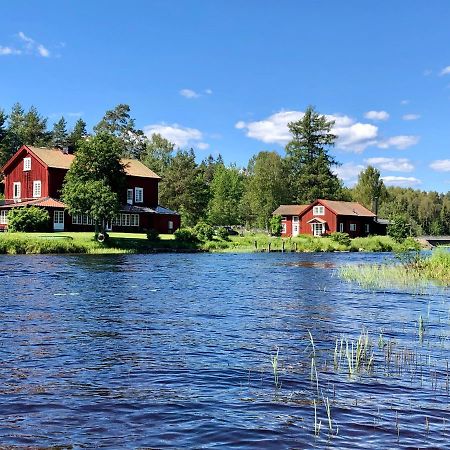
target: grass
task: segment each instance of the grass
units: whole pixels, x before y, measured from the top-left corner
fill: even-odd
[[[142,253],[176,251],[194,251],[243,253],[272,251],[303,252],[367,251],[371,252],[392,251],[399,251],[402,247],[387,236],[377,236],[353,239],[349,244],[339,243],[328,237],[319,238],[306,235],[290,238],[273,237],[263,234],[248,233],[242,236],[230,236],[228,240],[214,239],[210,241],[197,243],[176,241],[173,235],[160,235],[160,240],[153,242],[148,241],[145,233],[125,233],[111,232],[109,241],[105,243],[100,243],[94,240],[92,232],[53,232],[49,233],[0,233],[0,253],[15,254],[50,253],[85,253],[89,254],[118,253]]]
[[[430,283],[446,287],[450,287],[450,251],[442,249],[436,249],[430,256],[426,257],[417,255],[409,260],[393,264],[360,265],[356,266],[346,266],[340,269],[340,275],[346,280],[355,282],[364,287],[372,288],[403,287],[427,287]]]

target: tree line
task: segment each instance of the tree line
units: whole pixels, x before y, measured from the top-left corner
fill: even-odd
[[[234,164],[226,165],[221,155],[215,156],[210,155],[198,162],[193,148],[179,148],[159,134],[154,134],[148,137],[136,126],[128,105],[120,104],[107,112],[88,134],[84,120],[79,119],[70,131],[63,116],[49,129],[48,120],[33,106],[27,111],[19,104],[14,104],[9,115],[0,109],[0,165],[4,164],[21,145],[69,147],[76,153],[88,136],[102,135],[112,137],[117,145],[111,154],[138,159],[162,177],[159,189],[159,203],[181,213],[183,224],[190,226],[202,221],[215,225],[243,225],[267,229],[273,212],[280,204],[307,204],[318,198],[360,202],[370,209],[378,211],[380,217],[390,218],[402,214],[411,225],[413,232],[420,234],[450,234],[450,193],[443,194],[396,187],[385,187],[378,169],[370,166],[361,172],[357,184],[352,188],[347,188],[333,171],[339,164],[330,153],[338,137],[332,133],[334,123],[309,106],[300,120],[288,124],[291,137],[283,156],[275,151],[261,151],[250,159],[246,167],[239,167]]]

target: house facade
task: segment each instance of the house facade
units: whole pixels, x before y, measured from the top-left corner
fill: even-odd
[[[4,176],[4,190],[5,200],[0,203],[0,230],[7,228],[7,214],[11,208],[33,206],[45,208],[49,212],[51,223],[49,227],[55,231],[84,231],[93,230],[94,226],[92,218],[86,215],[69,216],[66,206],[60,199],[60,195],[65,175],[76,156],[60,149],[54,148],[42,148],[23,145],[5,165],[2,169]],[[121,208],[119,215],[106,225],[107,231],[142,232],[149,229],[155,229],[160,233],[173,233],[180,225],[180,217],[178,213],[158,205],[158,184],[161,178],[139,161],[131,159],[122,159],[126,174],[126,186],[120,194]]]
[[[315,236],[321,236],[336,232],[344,232],[349,234],[351,238],[358,237],[367,236],[371,234],[386,234],[386,224],[378,221],[375,214],[360,204],[356,202],[333,201],[329,200],[319,199],[309,205],[282,205],[275,210],[273,214],[282,216],[282,237],[294,237],[300,234],[305,234]]]

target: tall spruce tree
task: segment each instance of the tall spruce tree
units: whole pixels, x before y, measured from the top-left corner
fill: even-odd
[[[289,131],[292,135],[292,140],[286,145],[286,164],[288,175],[289,194],[291,202],[300,204],[312,202],[318,198],[339,199],[341,195],[342,183],[332,171],[332,167],[339,165],[329,153],[329,149],[334,145],[337,136],[332,133],[334,122],[329,120],[323,115],[318,114],[313,107],[309,106],[300,120],[288,124]]]
[[[86,123],[83,119],[79,118],[76,122],[73,129],[69,135],[67,140],[69,145],[75,153],[81,143],[81,141],[88,136],[86,128]]]
[[[51,134],[52,134],[51,143],[54,147],[62,147],[67,146],[68,142],[67,122],[64,117],[61,117],[58,122],[54,123],[53,128]]]

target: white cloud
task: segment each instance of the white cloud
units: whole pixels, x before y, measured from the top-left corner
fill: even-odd
[[[450,172],[450,159],[447,159],[443,160],[436,160],[431,163],[430,166],[433,170],[441,172]]]
[[[333,171],[335,174],[349,185],[352,185],[356,183],[360,172],[366,168],[365,166],[360,164],[356,164],[352,162],[346,163],[334,168]]]
[[[180,95],[186,98],[191,99],[200,97],[200,94],[199,94],[193,90],[189,89],[183,89],[179,91],[179,93]]]
[[[402,116],[402,119],[406,121],[411,121],[419,119],[421,116],[418,114],[406,114]]]
[[[155,133],[159,134],[173,143],[178,147],[196,147],[202,150],[208,148],[210,145],[203,141],[203,133],[199,130],[194,128],[184,127],[176,123],[172,124],[161,123],[157,124],[152,124],[144,127],[144,133],[149,137]]]
[[[421,180],[414,177],[391,176],[383,176],[385,177],[381,177],[385,184],[387,185],[404,187],[408,187],[420,185],[422,182]]]
[[[440,74],[441,76],[444,75],[449,75],[450,73],[450,66],[447,66],[441,70]]]
[[[401,100],[400,104],[402,105],[406,105],[410,103],[410,100],[406,99],[402,100]]]
[[[213,94],[213,93],[212,89],[205,89],[205,94],[209,95]]]
[[[393,136],[389,138],[380,141],[377,143],[377,147],[385,149],[393,147],[399,149],[405,149],[412,146],[417,144],[420,138],[419,136],[407,135],[400,135],[398,136]]]
[[[281,111],[259,121],[250,122],[238,121],[235,126],[238,129],[245,130],[246,136],[267,143],[272,143],[282,145],[287,144],[291,139],[287,124],[291,122],[297,121],[303,117],[304,113],[299,111]],[[326,115],[327,119],[336,121],[333,131],[338,137],[336,144],[338,147],[348,151],[361,152],[368,146],[376,143],[378,129],[375,125],[356,122],[348,116],[342,115]]]
[[[22,51],[11,47],[0,46],[0,56],[19,55],[23,52]]]
[[[376,111],[372,110],[365,113],[364,116],[367,120],[368,119],[376,121],[384,121],[388,120],[390,116],[388,112],[384,111]]]
[[[383,170],[397,172],[410,172],[414,170],[414,166],[408,159],[404,158],[398,158],[376,157],[372,157],[374,158],[369,158],[364,161],[368,164],[374,166]]]
[[[47,58],[51,56],[50,51],[43,45],[37,42],[33,39],[25,35],[21,30],[18,34],[19,39],[23,42],[23,46],[26,53],[30,54],[34,54],[43,57]]]

